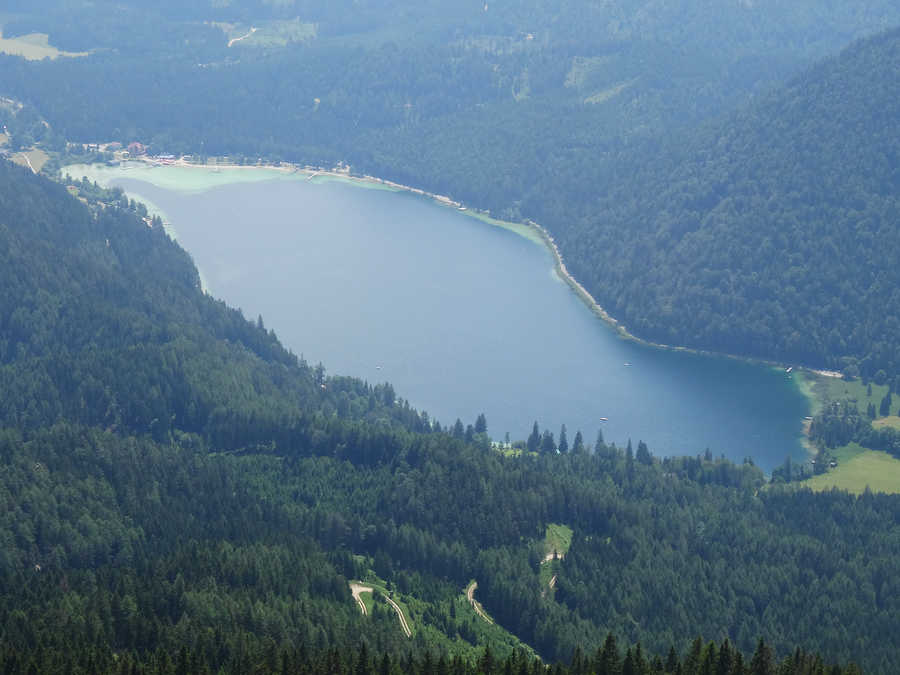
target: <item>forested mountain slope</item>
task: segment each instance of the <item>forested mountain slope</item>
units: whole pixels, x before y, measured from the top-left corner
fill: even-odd
[[[166,439],[173,430],[216,436],[226,448],[245,445],[249,439],[231,436],[236,418],[285,427],[320,409],[337,410],[345,417],[398,418],[418,429],[423,425],[416,412],[396,403],[391,387],[370,388],[348,378],[335,379],[325,388],[323,368],[312,368],[284,349],[260,321],[249,323],[240,313],[201,293],[198,274],[188,255],[167,237],[159,220],[139,217],[121,193],[107,193],[110,206],[98,203],[90,210],[66,194],[66,188],[43,179],[27,178],[21,169],[5,162],[0,163],[0,277],[4,291],[0,301],[0,390],[2,397],[0,423],[29,430],[59,419]],[[83,194],[98,190],[85,184]]]
[[[858,362],[859,370],[870,376],[880,369],[896,374],[900,368],[900,318],[894,310],[900,301],[900,198],[900,30],[859,43],[814,68],[766,98],[701,131],[671,139],[660,153],[624,159],[611,180],[599,187],[580,219],[556,227],[570,267],[605,306],[638,334],[658,341],[842,368]]]
[[[268,331],[200,293],[190,261],[153,220],[149,226],[118,195],[80,184],[90,208],[39,176],[3,163],[0,184],[4,269],[0,336],[5,341],[0,442],[0,610],[4,667],[61,671],[75,657],[82,672],[108,671],[115,660],[163,673],[190,661],[234,673],[274,671],[280,659],[318,659],[329,647],[355,660],[357,645],[396,657],[431,650],[447,657],[471,655],[476,644],[511,650],[470,608],[461,589],[477,579],[478,597],[495,620],[550,660],[597,653],[609,632],[653,655],[684,654],[684,673],[706,672],[715,656],[735,675],[749,672],[730,651],[693,642],[697,635],[733,644],[750,659],[762,636],[784,657],[803,644],[833,662],[859,661],[870,672],[894,672],[900,662],[892,639],[899,625],[900,498],[766,490],[758,469],[705,458],[655,460],[643,443],[624,452],[601,442],[563,454],[508,456],[491,449],[484,434],[443,433],[397,398],[388,384],[375,387],[347,378],[328,377],[286,353]],[[363,618],[350,594],[348,580],[376,575],[406,608],[414,635],[406,639],[392,610],[380,602]],[[551,523],[564,523],[573,531],[570,551],[554,564],[554,588],[542,574],[545,532]],[[815,672],[817,661],[796,655],[801,672]]]

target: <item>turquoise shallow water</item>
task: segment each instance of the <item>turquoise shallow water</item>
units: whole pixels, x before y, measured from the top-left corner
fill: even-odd
[[[650,348],[623,339],[593,315],[555,274],[550,254],[535,243],[410,194],[359,189],[349,184],[267,176],[268,180],[211,185],[193,175],[181,183],[176,170],[157,169],[164,173],[107,171],[101,177],[153,202],[171,220],[180,242],[196,260],[210,292],[255,318],[259,314],[291,349],[313,363],[322,361],[330,372],[357,375],[374,382],[388,380],[411,404],[447,424],[459,417],[468,424],[483,410],[493,438],[525,438],[535,420],[558,435],[560,424],[567,424],[570,444],[578,428],[591,443],[601,428],[607,441],[644,440],[656,455],[712,453],[739,461],[748,456],[768,471],[789,456],[803,460],[802,421],[809,404],[785,372],[735,360]]]

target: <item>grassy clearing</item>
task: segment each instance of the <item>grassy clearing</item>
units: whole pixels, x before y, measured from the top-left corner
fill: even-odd
[[[18,153],[13,156],[12,162],[31,168],[36,172],[40,172],[49,159],[49,155],[41,149],[32,149],[27,151]]]
[[[839,465],[824,474],[809,479],[801,484],[820,491],[836,488],[860,495],[868,486],[872,491],[896,494],[900,492],[900,461],[884,452],[866,449],[856,444],[851,444],[833,451]]]
[[[35,33],[12,38],[4,38],[0,31],[0,53],[5,53],[11,55],[20,56],[28,60],[40,60],[45,58],[54,59],[61,57],[80,57],[87,56],[88,52],[66,52],[49,45],[48,34]]]
[[[374,592],[360,592],[360,598],[362,601],[366,608],[367,616],[371,616],[373,611],[374,605]]]
[[[874,403],[877,408],[888,389],[887,385],[878,385],[871,382],[871,396],[868,392],[868,386],[863,384],[861,380],[846,381],[841,378],[810,375],[805,375],[809,379],[812,392],[815,398],[821,401],[832,401],[846,399],[852,399],[856,400],[858,408],[862,414],[866,414],[866,410],[869,403]]]
[[[891,428],[900,431],[900,416],[896,415],[892,415],[890,416],[876,419],[872,423],[873,427],[878,428]]]
[[[570,548],[574,530],[563,524],[552,523],[547,525],[543,547],[546,556],[555,555],[559,557],[549,559],[545,558],[540,566],[539,579],[541,586],[547,593],[554,594],[556,589],[550,588],[550,583],[554,576],[560,572],[562,563],[558,558],[566,555]]]
[[[567,554],[571,544],[573,534],[573,530],[568,526],[561,524],[548,524],[545,535],[544,545],[544,549],[547,554],[556,553],[562,557]]]
[[[868,449],[855,443],[850,443],[850,444],[834,449],[830,451],[832,455],[838,463],[839,467],[853,459],[869,451]]]

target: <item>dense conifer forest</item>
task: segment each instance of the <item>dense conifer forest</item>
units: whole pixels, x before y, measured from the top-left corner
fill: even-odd
[[[900,496],[813,491],[768,479],[749,460],[739,466],[710,456],[659,458],[639,438],[622,449],[580,429],[569,448],[536,423],[532,438],[512,449],[491,444],[489,418],[442,427],[390,386],[331,374],[286,350],[260,317],[251,319],[202,293],[192,260],[137,203],[84,181],[64,187],[0,159],[0,667],[4,672],[139,673],[732,673],[892,673],[900,670]],[[158,152],[331,166],[335,163],[451,196],[510,220],[534,219],[549,227],[575,276],[635,333],[653,340],[831,367],[889,383],[887,412],[900,370],[897,348],[897,224],[900,31],[893,30],[838,48],[900,23],[897,5],[879,0],[824,8],[818,3],[564,3],[312,2],[307,0],[200,2],[9,0],[0,14],[4,37],[47,32],[53,44],[88,56],[35,62],[0,54],[0,122],[9,134],[0,154],[36,146],[62,153],[69,142],[140,141]],[[811,422],[810,436],[824,451],[852,441],[900,455],[898,432],[874,428],[856,405],[835,400]],[[354,598],[352,582],[373,588]]]
[[[478,580],[477,597],[496,623],[549,662],[577,663],[602,648],[608,632],[633,648],[618,655],[659,671],[671,649],[683,659],[699,634],[716,641],[716,648],[699,641],[694,659],[721,657],[726,639],[750,661],[761,637],[780,660],[802,645],[830,663],[856,662],[872,672],[889,672],[898,665],[892,637],[897,622],[898,498],[767,488],[760,470],[706,457],[659,460],[647,449],[575,442],[569,452],[502,454],[488,444],[486,418],[476,420],[479,430],[442,429],[414,410],[389,387],[329,375],[286,352],[271,332],[201,293],[190,259],[120,194],[80,185],[87,206],[59,186],[19,168],[2,164],[3,337],[2,536],[0,619],[8,664],[57,663],[100,672],[133,663],[156,673],[189,661],[234,672],[281,659],[338,659],[347,667],[359,663],[359,644],[372,654],[475,663],[480,649],[492,643],[498,665],[514,653],[512,643],[485,639],[483,621],[460,598],[469,580]],[[349,581],[374,574],[407,609],[415,631],[408,639],[386,605],[363,617],[350,595]],[[554,587],[542,577],[545,529],[560,522],[573,530],[571,548],[554,566]]]

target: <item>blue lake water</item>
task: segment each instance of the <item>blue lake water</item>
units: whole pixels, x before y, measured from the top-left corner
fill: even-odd
[[[558,435],[561,423],[567,425],[570,444],[578,428],[592,444],[599,428],[608,442],[646,441],[654,455],[697,454],[709,449],[739,462],[747,455],[768,472],[789,456],[804,459],[801,424],[809,406],[792,379],[782,371],[735,360],[650,348],[624,339],[593,314],[555,273],[550,252],[533,242],[408,193],[363,189],[346,183],[284,180],[236,183],[193,192],[158,187],[144,181],[118,177],[112,182],[162,208],[200,269],[209,291],[255,319],[259,314],[286,345],[312,363],[323,362],[331,373],[358,375],[372,382],[391,381],[399,395],[447,425],[458,417],[469,424],[483,411],[493,438],[525,439],[534,421]]]

